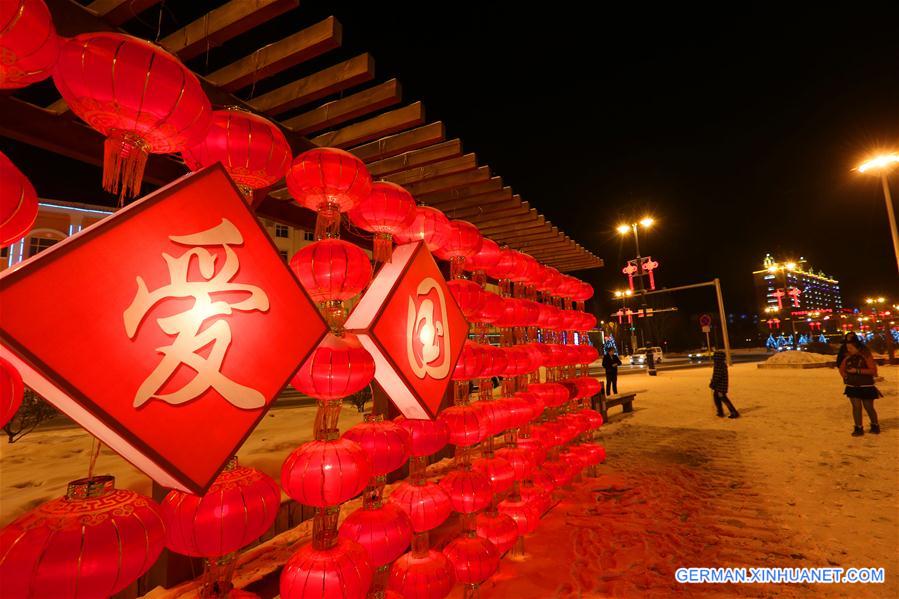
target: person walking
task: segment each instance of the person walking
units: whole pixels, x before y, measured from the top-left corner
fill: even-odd
[[[741,416],[727,396],[729,380],[725,353],[719,350],[714,352],[713,357],[713,371],[711,380],[709,386],[713,391],[713,400],[715,404],[717,416],[724,417],[723,405],[727,407],[729,412],[728,418],[735,419]]]
[[[618,372],[618,368],[622,363],[619,357],[615,352],[614,347],[608,347],[602,361],[602,366],[605,370],[606,386],[606,395],[618,394],[617,382]]]
[[[878,416],[874,407],[874,400],[883,396],[874,384],[874,380],[877,375],[877,365],[869,348],[862,344],[859,339],[855,338],[846,342],[846,358],[838,365],[845,384],[844,394],[850,399],[854,423],[854,429],[851,436],[861,436],[865,433],[862,424],[862,407],[867,412],[870,423],[869,433],[880,434]]]

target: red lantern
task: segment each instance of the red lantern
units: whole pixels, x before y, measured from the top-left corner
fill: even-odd
[[[517,273],[522,267],[522,261],[520,253],[509,248],[504,248],[500,250],[500,256],[494,266],[487,271],[487,274],[498,280],[509,279]]]
[[[598,412],[592,409],[584,408],[578,412],[585,417],[587,421],[589,430],[594,430],[599,428],[603,424],[603,420],[602,415]]]
[[[478,378],[481,374],[485,365],[485,360],[487,355],[480,345],[470,340],[466,340],[461,353],[458,359],[451,378],[455,381],[463,381]]]
[[[552,504],[552,498],[550,492],[546,491],[542,486],[534,485],[522,485],[520,489],[521,500],[527,504],[537,513],[538,517],[543,515],[549,509]],[[516,535],[518,529],[516,524]]]
[[[467,585],[477,585],[487,580],[497,569],[499,565],[500,554],[496,547],[488,540],[476,536],[472,537],[464,536],[452,540],[444,549],[443,553],[453,565],[456,579],[460,583]]]
[[[339,530],[339,537],[357,542],[365,548],[371,565],[376,568],[386,565],[398,558],[410,544],[412,536],[412,525],[407,515],[395,505],[387,503],[373,509],[364,507],[356,510],[345,519]]]
[[[408,432],[402,427],[392,421],[371,419],[352,427],[344,433],[343,438],[357,443],[370,457],[373,476],[383,476],[401,467],[409,458],[410,437]]]
[[[538,291],[548,295],[555,295],[558,286],[562,275],[557,269],[548,266],[544,266],[540,273],[540,277],[539,280],[535,286]]]
[[[22,403],[24,392],[24,387],[21,375],[15,367],[4,359],[0,358],[0,427],[4,426],[10,421],[17,411]]]
[[[170,491],[161,504],[161,513],[165,523],[166,545],[171,550],[184,555],[209,558],[220,557],[237,550],[257,539],[272,526],[279,510],[281,493],[277,483],[266,475],[252,468],[238,465],[236,458],[216,479],[204,495],[200,496],[176,490]]]
[[[528,451],[535,465],[537,464],[541,464],[546,460],[547,454],[547,449],[541,441],[539,437],[535,436],[535,431],[532,427],[530,437],[519,437],[517,444],[518,448]]]
[[[548,494],[552,492],[556,487],[556,486],[550,474],[542,468],[535,470],[531,477],[534,486],[538,487]]]
[[[202,140],[208,130],[212,112],[210,104],[195,75],[176,58],[155,44],[120,33],[95,32],[82,34],[62,42],[58,61],[53,76],[56,87],[74,114],[106,137],[104,159],[103,188],[110,192],[119,194],[120,202],[139,193],[145,165],[149,153],[175,153],[190,147]]]
[[[409,517],[414,532],[425,532],[437,527],[447,519],[453,510],[453,505],[447,492],[440,486],[431,482],[424,482],[424,484],[416,484],[408,482],[401,482],[393,489],[388,501],[400,509]]]
[[[298,251],[290,260],[290,267],[313,300],[319,303],[332,330],[341,328],[346,319],[346,312],[342,303],[360,293],[371,282],[372,272],[371,264],[365,252],[355,245],[339,239],[324,239],[311,244]]]
[[[477,514],[475,521],[475,528],[477,536],[485,539],[492,543],[497,549],[500,555],[505,554],[515,543],[519,535],[518,526],[516,522],[508,515],[497,512],[492,512],[488,510]]]
[[[523,500],[514,501],[509,499],[500,502],[497,506],[498,511],[509,516],[515,521],[518,526],[519,535],[524,535],[533,533],[539,523],[540,515],[533,507]]]
[[[547,407],[558,407],[562,405],[570,399],[570,392],[562,385],[558,383],[536,383],[528,386],[528,392],[536,394],[542,399]]]
[[[482,237],[477,227],[469,222],[460,220],[453,220],[448,223],[444,244],[435,252],[440,259],[451,261],[451,279],[457,279],[461,277],[464,263],[467,258],[476,254],[481,247]]]
[[[416,204],[411,194],[401,186],[390,182],[380,181],[372,183],[371,192],[368,196],[360,200],[348,214],[351,222],[359,228],[374,234],[373,249],[373,260],[380,262],[389,262],[392,254],[393,236],[405,229],[412,223],[416,214]]]
[[[535,467],[535,462],[531,451],[521,447],[511,446],[507,446],[496,451],[496,456],[505,460],[512,468],[515,480],[520,481],[525,480],[530,474]]]
[[[463,267],[467,271],[484,273],[492,269],[497,263],[501,256],[501,251],[499,247],[495,242],[488,238],[482,236],[480,249],[474,254],[467,257]]]
[[[530,408],[530,414],[526,421],[532,421],[538,419],[542,414],[546,407],[546,405],[542,397],[529,391],[527,392],[517,392],[515,396],[526,401]]]
[[[315,239],[335,236],[339,233],[340,213],[349,211],[370,194],[372,185],[371,178],[363,162],[352,154],[336,148],[316,148],[302,153],[295,158],[286,175],[286,181],[289,192],[298,204],[317,213]]]
[[[305,505],[324,508],[345,502],[359,494],[365,487],[371,476],[371,465],[368,455],[358,444],[348,439],[340,439],[329,441],[312,441],[305,443],[289,455],[282,466],[281,483],[284,490],[291,498]]]
[[[487,476],[480,472],[462,469],[452,471],[443,478],[439,484],[451,499],[454,511],[465,514],[480,511],[490,504],[493,494],[491,482]]]
[[[98,476],[69,483],[67,496],[40,505],[4,527],[0,533],[0,578],[3,582],[3,597],[65,598],[108,597],[124,589],[148,570],[156,560],[164,546],[165,536],[164,524],[157,505],[151,499],[127,490],[115,489],[113,476]]]
[[[362,347],[355,335],[344,332],[340,337],[329,332],[291,380],[291,385],[302,393],[320,400],[334,400],[349,396],[368,386],[374,376],[375,366],[373,359],[366,349]]]
[[[483,305],[485,293],[477,283],[463,279],[454,279],[447,283],[455,301],[465,317],[469,322],[473,322],[477,320]]]
[[[527,285],[533,285],[539,278],[542,267],[536,259],[525,253],[519,252],[520,267],[516,269],[510,278],[514,282],[521,283]]]
[[[449,443],[461,447],[468,447],[476,444],[485,439],[489,433],[487,420],[483,416],[480,410],[471,405],[458,405],[444,409],[438,414],[438,418],[446,423],[449,430]]]
[[[474,321],[488,323],[495,323],[503,317],[505,309],[505,302],[502,296],[492,292],[484,291],[482,297],[482,304],[476,316]]]
[[[447,444],[449,437],[449,430],[444,420],[414,420],[399,416],[393,421],[406,430],[410,436],[410,455],[418,457],[432,455],[441,449]]]
[[[391,567],[388,583],[388,588],[406,599],[444,599],[451,591],[455,581],[454,573],[452,565],[443,553],[435,550],[430,550],[425,553],[409,552],[400,557]]]
[[[0,89],[11,89],[25,87],[49,77],[58,57],[60,41],[58,37],[49,11],[42,0],[19,0],[0,3],[0,69]]]
[[[426,206],[419,206],[416,210],[415,216],[410,225],[395,234],[396,240],[401,244],[423,241],[432,253],[440,249],[446,241],[448,233],[449,222],[446,216],[440,210]]]
[[[482,416],[487,423],[488,432],[488,436],[495,436],[512,427],[511,426],[510,416],[507,405],[500,400],[493,400],[489,398],[477,402],[473,405],[482,412]]]
[[[599,353],[597,349],[593,346],[589,345],[583,345],[579,346],[580,350],[580,354],[579,361],[584,364],[591,364],[599,359]]]
[[[22,239],[33,226],[38,212],[38,201],[36,192],[30,182],[4,154],[0,151],[0,247],[6,247]]]
[[[189,168],[194,172],[220,161],[249,203],[253,203],[253,191],[267,188],[281,179],[286,173],[291,161],[291,149],[280,128],[261,116],[238,108],[213,111],[209,129],[204,139],[195,145],[182,151],[182,157]]]
[[[353,541],[340,537],[332,548],[318,549],[311,543],[304,544],[286,563],[280,576],[280,596],[284,599],[361,599],[366,596],[372,581],[372,571],[365,548]]]
[[[509,490],[512,486],[515,480],[515,473],[511,465],[504,459],[500,457],[485,457],[473,461],[471,466],[474,471],[483,473],[490,481],[492,489],[494,494],[502,494]]]

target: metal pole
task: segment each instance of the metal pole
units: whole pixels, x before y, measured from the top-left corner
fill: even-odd
[[[892,202],[888,180],[886,172],[882,173],[882,183],[886,205],[888,223],[890,227],[895,256],[897,263],[897,268],[899,268],[899,232],[897,232],[897,224]]]
[[[719,279],[715,277],[714,281],[721,323],[723,340],[727,364],[732,366],[732,360],[729,340],[725,310]]]

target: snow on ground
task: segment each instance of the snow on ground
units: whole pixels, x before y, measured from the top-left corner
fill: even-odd
[[[835,361],[835,356],[802,351],[785,351],[776,353],[766,360],[765,364],[808,364],[831,363]]]

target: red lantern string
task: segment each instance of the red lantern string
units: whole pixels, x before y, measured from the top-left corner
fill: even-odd
[[[212,112],[210,104],[195,75],[176,58],[155,44],[120,33],[95,32],[81,34],[62,42],[58,60],[53,75],[55,85],[73,113],[106,137],[104,153],[103,187],[109,192],[118,194],[120,202],[139,193],[147,158],[150,153],[176,153],[194,145],[204,137],[209,127]]]
[[[229,108],[212,112],[211,122],[205,137],[198,143],[182,151],[182,157],[189,168],[194,171],[220,162],[242,192],[248,203],[252,204],[254,191],[268,188],[284,176],[291,162],[291,149],[281,129],[265,118],[239,108]]]
[[[35,190],[29,181],[8,158],[4,153],[0,152],[0,247],[6,247],[15,243],[24,237],[33,226],[38,213],[38,199]]]
[[[286,175],[286,181],[289,192],[298,204],[317,213],[315,236],[317,240],[339,236],[340,214],[350,210],[370,195],[372,184],[371,178],[363,162],[352,154],[336,148],[316,148],[302,153],[295,158]]]
[[[359,228],[374,234],[373,249],[373,259],[377,262],[390,262],[393,245],[393,236],[410,226],[416,215],[416,206],[412,195],[402,187],[393,183],[380,181],[372,183],[370,195],[360,200],[348,213],[351,222]]]
[[[82,597],[108,597],[124,589],[147,571],[156,560],[164,546],[165,530],[158,506],[151,499],[127,490],[115,489],[113,476],[99,476],[70,482],[67,495],[43,504],[21,516],[0,531],[0,578],[3,582],[3,597],[51,597],[60,599]]]
[[[60,41],[55,29],[50,12],[42,0],[19,0],[16,2],[8,1],[0,3],[0,71],[0,88],[5,89],[21,88],[49,77],[58,57]]]

